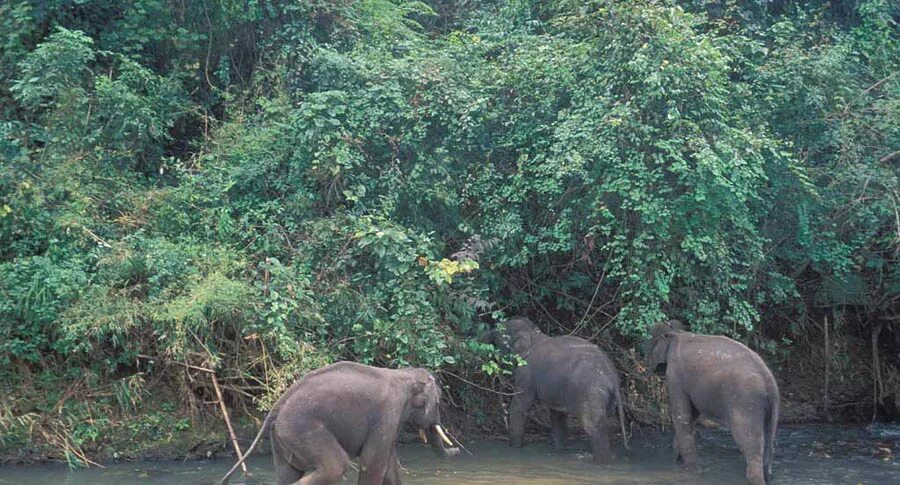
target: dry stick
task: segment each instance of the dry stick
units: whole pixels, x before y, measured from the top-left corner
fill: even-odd
[[[879,159],[879,162],[883,163],[888,161],[900,155],[900,150],[897,150]]]
[[[268,388],[270,388],[269,369],[269,365],[270,361],[266,349],[265,345],[262,339],[256,338],[257,341],[260,347],[262,354],[262,360],[264,372],[264,385]]]
[[[241,461],[241,467],[244,474],[246,475],[248,471],[245,463],[243,460],[243,454],[240,447],[235,433],[231,423],[215,373],[211,373],[210,376],[228,431],[233,445],[237,454],[238,461]]]
[[[481,390],[503,396],[515,396],[522,393],[520,391],[510,393],[498,391],[485,387],[479,385],[456,374],[452,372],[446,370],[442,370],[439,372],[448,374],[456,378],[465,383]]]
[[[877,415],[878,404],[880,400],[879,384],[880,378],[880,361],[878,353],[878,345],[879,335],[882,329],[882,324],[878,323],[872,333],[872,348],[873,370],[873,410],[872,423],[874,423]]]
[[[609,262],[611,258],[608,256],[605,262],[600,278],[599,278],[590,301],[581,319],[569,334],[570,335],[574,335],[585,322],[595,301],[601,286],[606,276]],[[610,255],[612,254],[612,250],[610,250]]]
[[[209,374],[228,430],[233,446],[237,454],[237,458],[241,463],[241,467],[244,475],[248,473],[246,465],[243,461],[243,454],[241,450],[235,433],[228,414],[215,372],[214,371]],[[213,353],[209,349],[199,338],[194,332],[189,330],[191,334],[197,342],[206,352],[209,357],[209,363],[215,366]]]
[[[471,456],[474,456],[462,443],[445,428],[442,428],[446,435],[447,434],[454,441],[455,441],[458,446]]]
[[[861,92],[856,98],[846,103],[842,113],[842,119],[848,114],[850,107],[858,101],[866,94],[879,87],[889,80],[894,77],[897,73],[896,72],[878,81],[866,89]]]
[[[205,368],[182,362],[169,359],[157,357],[153,357],[148,355],[142,354],[138,354],[137,357],[142,359],[154,361],[159,360],[178,365],[188,368],[212,374],[216,373],[211,369]]]
[[[897,236],[897,240],[900,241],[900,210],[898,210],[898,200],[900,198],[895,191],[891,195],[891,200],[893,204],[895,213],[896,226]]]
[[[81,226],[82,230],[86,233],[99,245],[103,247],[109,248],[113,247],[109,243],[99,236],[84,226]]]
[[[51,429],[47,430],[42,429],[38,429],[38,433],[42,435],[44,439],[50,443],[63,448],[65,452],[73,455],[84,463],[102,468],[106,467],[89,459],[79,447],[70,442],[69,434],[64,425],[56,424],[51,423]],[[60,425],[63,429],[59,429]]]
[[[830,410],[829,395],[830,373],[829,375],[830,361],[829,327],[828,316],[825,314],[824,321],[825,354],[825,374],[824,397],[824,408],[827,422],[832,422]]]
[[[190,369],[195,369],[209,374],[227,427],[233,445],[237,454],[239,460],[244,457],[241,450],[228,413],[224,403],[223,396],[214,370],[189,364],[176,361],[168,361]],[[138,357],[150,360],[157,360],[147,355],[139,354]],[[247,468],[245,463],[240,463],[244,474],[247,474]]]

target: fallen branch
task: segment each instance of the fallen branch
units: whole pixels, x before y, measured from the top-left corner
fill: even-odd
[[[824,407],[826,419],[829,423],[832,422],[832,418],[830,408],[830,398],[829,394],[830,378],[830,352],[829,329],[828,315],[825,315],[824,320],[825,357],[824,370],[825,383],[824,384]]]
[[[467,384],[477,388],[481,390],[500,395],[507,396],[514,396],[520,394],[521,392],[510,393],[498,391],[488,388],[481,386],[462,377],[452,372],[445,370],[441,370],[441,373],[445,373],[450,375],[458,379]]]
[[[900,150],[897,150],[879,159],[879,162],[883,163],[888,161],[894,158],[895,157],[900,156]]]
[[[243,460],[243,454],[239,445],[237,438],[230,420],[228,412],[224,402],[223,397],[215,373],[211,373],[210,376],[226,425],[234,448],[237,454],[237,458],[241,463],[241,467],[244,474],[246,475],[248,471],[245,463]]]
[[[846,117],[849,111],[850,107],[858,101],[864,96],[870,92],[880,87],[886,82],[894,77],[897,73],[894,73],[876,82],[864,90],[854,99],[846,103],[842,113],[842,118]]]
[[[81,229],[99,245],[102,247],[111,248],[112,246],[105,240],[84,226],[81,226]]]
[[[471,456],[474,456],[457,438],[450,433],[450,431],[445,428],[444,427],[444,432],[448,435],[449,435],[452,440],[456,442],[456,444],[468,454]]]
[[[878,323],[872,333],[871,339],[872,347],[873,384],[873,408],[872,423],[874,423],[877,417],[878,406],[881,402],[881,397],[883,394],[883,382],[880,370],[881,365],[878,350],[879,337],[883,327],[883,323]]]
[[[197,366],[183,362],[168,359],[152,357],[148,355],[142,354],[138,354],[137,357],[142,359],[154,361],[155,360],[161,360],[166,362],[183,366],[192,369],[197,370],[211,374],[215,374],[215,372],[211,369]]]

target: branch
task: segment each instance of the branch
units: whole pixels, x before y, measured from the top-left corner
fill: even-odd
[[[888,161],[898,156],[900,156],[900,150],[897,150],[879,159],[879,162],[883,163]]]
[[[239,444],[237,437],[234,430],[225,404],[223,398],[215,373],[211,373],[210,376],[224,420],[226,424],[228,432],[239,461],[241,461],[241,467],[245,476],[247,473],[247,469],[246,464],[243,460],[244,456]]]
[[[846,116],[848,112],[850,107],[866,94],[879,87],[887,81],[891,79],[897,73],[894,73],[878,81],[863,91],[853,100],[847,103],[844,108],[842,115],[842,118]]]
[[[519,391],[512,393],[503,392],[494,390],[486,387],[481,386],[458,375],[452,372],[441,369],[440,373],[445,373],[450,375],[456,378],[465,383],[481,390],[489,392],[495,394],[505,396],[515,396],[522,393]]]
[[[109,243],[99,236],[84,226],[81,226],[82,230],[88,234],[97,244],[103,247],[109,248],[113,247]]]
[[[161,360],[170,363],[201,371],[212,374],[216,373],[211,369],[206,368],[193,365],[169,359],[152,357],[148,355],[142,354],[138,354],[137,357],[147,360],[153,361],[156,360]]]

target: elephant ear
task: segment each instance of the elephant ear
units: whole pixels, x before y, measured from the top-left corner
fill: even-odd
[[[660,373],[664,373],[666,368],[669,348],[674,332],[666,332],[655,337],[652,341],[652,347],[647,360],[648,368],[653,372]]]
[[[510,349],[522,357],[526,357],[531,350],[534,336],[540,332],[539,328],[527,318],[523,317],[517,317],[509,319],[505,323],[505,335],[508,336],[508,344]]]
[[[530,331],[523,331],[516,334],[511,346],[513,350],[522,357],[526,357],[532,347],[534,332]]]
[[[430,382],[433,386],[434,384],[432,375],[425,373],[427,374],[417,376],[411,387],[411,392],[410,401],[412,406],[418,408],[424,407],[428,403],[427,389]]]

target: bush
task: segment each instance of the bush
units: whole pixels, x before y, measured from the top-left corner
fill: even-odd
[[[528,314],[555,333],[582,333],[613,349],[634,347],[652,323],[679,317],[701,332],[728,334],[769,350],[806,338],[824,315],[842,314],[862,323],[843,329],[877,341],[881,331],[895,333],[900,273],[897,268],[900,118],[898,7],[887,1],[776,3],[669,1],[517,2],[175,2],[144,0],[129,3],[9,1],[0,7],[0,371],[12,402],[0,408],[0,424],[14,436],[0,446],[17,447],[28,441],[84,463],[128,413],[143,413],[143,423],[176,422],[199,413],[214,394],[209,374],[217,376],[228,405],[242,412],[267,407],[300,374],[329,362],[346,358],[387,367],[415,365],[458,376],[448,391],[488,421],[497,415],[493,405],[457,385],[465,380],[500,388],[511,365],[479,339],[489,327],[513,314]],[[150,389],[182,397],[184,406],[166,410],[140,404]],[[87,402],[102,407],[105,422],[85,427]],[[894,378],[882,378],[876,398],[888,404]],[[638,356],[614,351],[631,373]],[[34,422],[47,432],[40,438],[22,434]],[[881,366],[888,374],[900,364],[889,356]]]

